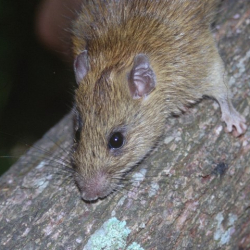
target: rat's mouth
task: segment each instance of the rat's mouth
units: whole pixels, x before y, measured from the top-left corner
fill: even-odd
[[[112,191],[111,192],[107,192],[106,194],[99,193],[101,194],[97,193],[95,194],[91,194],[87,192],[81,192],[81,197],[84,201],[91,202],[97,201],[99,199],[103,199],[107,197]]]

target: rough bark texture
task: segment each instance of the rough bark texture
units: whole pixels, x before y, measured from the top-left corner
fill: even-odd
[[[127,188],[97,203],[89,204],[82,201],[69,171],[61,164],[69,159],[68,153],[72,139],[72,120],[70,114],[53,128],[25,155],[5,174],[0,179],[0,249],[144,249],[243,249],[250,249],[250,131],[240,138],[235,138],[225,133],[220,120],[219,106],[212,100],[205,100],[178,118],[170,118],[166,127],[165,135],[155,151],[139,166],[130,173]],[[233,1],[225,0],[222,5],[215,31],[215,36],[230,76],[230,88],[234,96],[234,103],[237,108],[249,121],[250,83],[250,2],[246,0]]]

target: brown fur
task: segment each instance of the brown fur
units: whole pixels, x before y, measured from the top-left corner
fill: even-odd
[[[76,167],[76,182],[82,194],[83,199],[90,200],[105,196],[117,188],[123,174],[142,159],[153,147],[163,132],[166,119],[171,113],[178,113],[188,105],[207,95],[223,100],[228,99],[228,92],[223,82],[224,68],[214,43],[210,30],[210,25],[213,15],[216,1],[208,0],[167,0],[163,1],[149,0],[131,0],[109,1],[96,0],[94,1],[83,1],[83,9],[74,25],[73,34],[74,53],[75,57],[84,50],[88,50],[88,60],[90,69],[76,91],[76,109],[83,123],[80,140],[73,156],[73,160]],[[143,53],[149,58],[150,64],[156,76],[156,89],[146,97],[134,100],[131,96],[128,87],[128,74],[131,70],[134,58],[138,53]],[[118,150],[110,150],[107,146],[110,133],[122,130],[127,138],[123,147]]]

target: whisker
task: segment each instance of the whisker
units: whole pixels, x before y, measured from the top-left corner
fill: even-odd
[[[67,154],[70,152],[68,151],[64,148],[60,146],[57,142],[53,140],[48,136],[45,138],[47,138],[51,141],[64,152]],[[72,146],[72,145],[71,144],[71,146]]]
[[[69,173],[74,174],[76,172],[71,166],[71,164],[67,164],[69,163],[63,161],[63,159],[57,158],[59,159],[47,158],[43,158],[48,162],[43,164],[45,165],[42,166],[45,166],[58,169],[61,171],[66,172],[64,173]],[[0,156],[0,158],[18,158],[21,156]],[[61,166],[53,165],[49,164],[52,162],[52,163],[56,163],[60,165]],[[31,163],[30,161],[24,162],[26,161],[22,162],[27,164]]]
[[[0,132],[0,133],[13,137],[17,138],[22,142],[24,143],[22,144],[28,147],[28,150],[25,152],[27,152],[32,149],[36,149],[39,152],[45,153],[46,156],[53,156],[53,152],[50,152],[50,151],[38,146],[34,144],[35,145],[31,145],[23,141],[23,139],[17,136],[12,135],[8,133]],[[73,146],[71,143],[70,147],[71,149],[67,151],[67,150],[59,145],[53,140],[49,137],[47,135],[47,138],[57,146],[63,151],[67,154],[69,155],[71,152],[72,146]],[[68,160],[67,160],[69,164],[72,163]],[[61,158],[57,158],[60,159],[61,161]]]

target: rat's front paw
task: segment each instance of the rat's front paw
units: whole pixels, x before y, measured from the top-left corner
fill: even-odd
[[[231,131],[233,135],[233,136],[237,137],[245,133],[246,129],[247,129],[246,120],[246,119],[235,110],[231,110],[230,112],[225,112],[227,113],[222,114],[222,120],[225,121],[225,122],[227,126],[226,131],[230,133]]]
[[[225,122],[227,126],[226,131],[230,133],[232,132],[233,136],[237,137],[245,133],[247,128],[246,121],[246,120],[241,114],[236,111],[232,104],[230,99],[228,98],[218,98],[218,101],[220,104],[222,115],[222,120]]]

